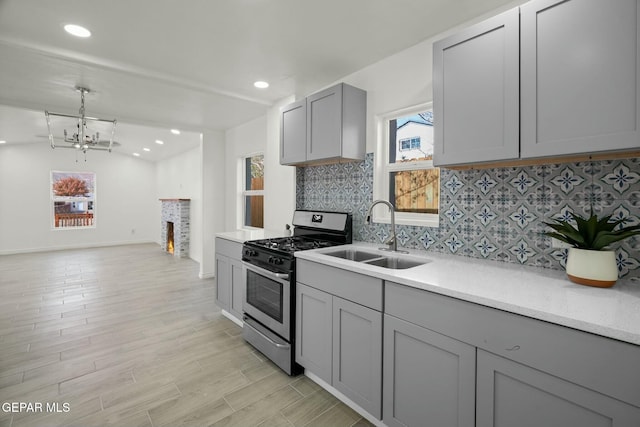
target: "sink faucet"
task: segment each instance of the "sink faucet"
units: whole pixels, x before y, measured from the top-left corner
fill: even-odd
[[[388,245],[388,248],[381,248],[379,249],[398,252],[397,245],[397,240],[395,226],[395,209],[393,205],[388,201],[384,200],[375,200],[371,205],[367,213],[366,220],[365,219],[366,224],[372,224],[371,217],[373,208],[378,204],[385,204],[389,208],[391,216],[391,237],[384,242],[384,243]],[[409,253],[405,251],[400,251],[400,252]]]

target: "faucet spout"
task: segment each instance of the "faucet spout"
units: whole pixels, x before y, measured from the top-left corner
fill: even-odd
[[[370,206],[366,218],[366,223],[371,225],[371,216],[373,208],[378,204],[384,204],[389,208],[391,216],[391,237],[384,244],[388,244],[388,248],[383,248],[391,251],[397,252],[397,241],[395,227],[395,209],[393,205],[389,201],[383,200],[375,200]]]

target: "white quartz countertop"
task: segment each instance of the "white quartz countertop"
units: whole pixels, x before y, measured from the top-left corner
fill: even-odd
[[[271,238],[283,237],[285,233],[284,230],[281,231],[258,229],[254,230],[240,230],[216,233],[215,236],[221,238],[241,243],[251,240],[257,240]]]
[[[295,252],[295,257],[336,267],[479,304],[627,342],[640,346],[640,283],[628,280],[620,280],[611,288],[602,289],[575,284],[567,279],[564,271],[527,267],[501,262],[482,260],[459,256],[413,251],[408,255],[378,251],[378,244],[356,243],[352,245]],[[380,252],[380,256],[398,256],[427,261],[424,265],[402,270],[389,269],[327,255],[327,253],[346,248]]]

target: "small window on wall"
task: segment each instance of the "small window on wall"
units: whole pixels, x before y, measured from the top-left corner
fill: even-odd
[[[417,108],[409,109],[387,115],[378,122],[380,126],[376,167],[374,182],[374,198],[388,199],[395,207],[397,222],[401,224],[428,226],[438,226],[438,220],[440,181],[440,169],[433,166],[433,113],[430,103]],[[373,218],[377,221],[387,221],[386,212],[383,217]]]
[[[244,158],[244,189],[242,193],[244,209],[244,219],[243,224],[247,227],[263,228],[264,224],[264,155],[260,154]]]

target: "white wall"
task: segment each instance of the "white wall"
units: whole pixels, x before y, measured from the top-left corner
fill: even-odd
[[[177,198],[190,199],[190,230],[189,257],[200,263],[202,259],[202,218],[203,214],[202,201],[202,159],[200,147],[196,147],[171,158],[158,162],[156,170],[157,192],[155,199],[155,214],[149,219],[159,225],[161,221],[161,202],[157,199],[168,198],[166,199]],[[159,243],[159,232],[155,239]]]
[[[215,274],[215,233],[225,231],[225,214],[224,203],[226,190],[225,179],[225,136],[223,132],[205,131],[202,136],[200,151],[203,163],[202,174],[202,260],[200,264],[200,278],[211,277]]]
[[[87,153],[87,161],[79,154],[77,164],[74,151],[62,149],[52,150],[47,143],[0,145],[0,254],[82,247],[88,247],[156,241],[159,235],[159,223],[148,220],[156,214],[156,183],[155,164],[119,154],[91,151]],[[50,170],[95,172],[97,189],[96,208],[96,227],[89,229],[67,230],[51,230]]]

